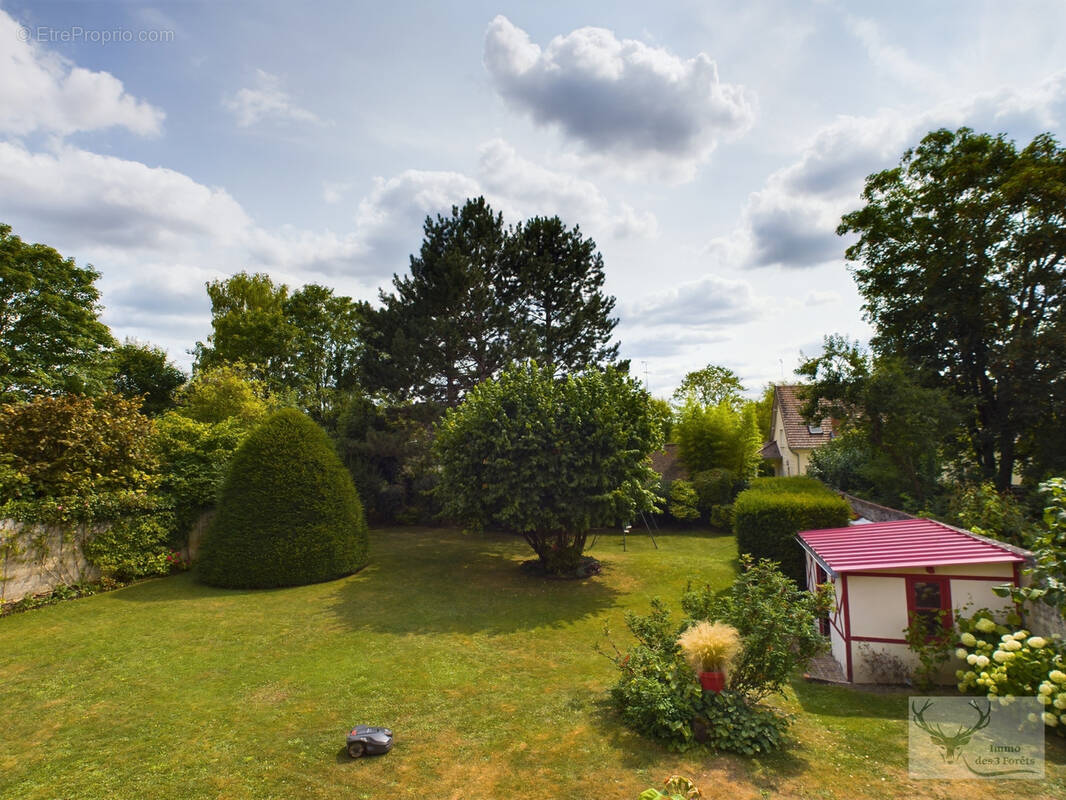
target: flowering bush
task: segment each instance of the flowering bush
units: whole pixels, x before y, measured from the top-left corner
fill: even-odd
[[[991,700],[997,699],[1004,704],[1019,696],[1036,696],[1045,708],[1043,718],[1046,725],[1061,730],[1060,725],[1066,726],[1066,657],[1066,648],[1057,635],[1051,638],[1034,635],[1026,629],[1015,630],[996,622],[990,610],[981,609],[968,619],[959,617],[958,623],[961,634],[955,656],[966,664],[965,668],[957,670],[958,688],[961,693],[984,694]]]

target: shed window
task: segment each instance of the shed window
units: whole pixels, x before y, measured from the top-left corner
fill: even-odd
[[[815,424],[808,424],[808,430],[811,435],[823,433],[821,423]]]
[[[953,624],[951,617],[950,583],[948,578],[937,576],[915,576],[907,578],[908,612],[909,618],[913,615],[925,620],[930,631],[937,623],[939,616],[942,628],[951,628]],[[944,612],[941,617],[940,612]]]

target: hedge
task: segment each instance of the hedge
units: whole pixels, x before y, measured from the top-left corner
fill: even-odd
[[[750,488],[738,495],[733,507],[734,527],[739,552],[760,559],[765,558],[779,563],[783,572],[803,587],[805,582],[805,562],[803,550],[794,538],[797,533],[804,530],[843,527],[848,524],[851,509],[842,498],[813,478],[798,476],[775,478],[760,478],[752,481]]]
[[[334,451],[326,433],[308,417],[290,408],[276,413],[250,434],[234,455],[220,495],[218,509],[201,546],[198,573],[201,580],[212,585],[236,588],[264,588],[298,585],[329,580],[355,572],[367,563],[367,527],[361,502],[349,474]]]

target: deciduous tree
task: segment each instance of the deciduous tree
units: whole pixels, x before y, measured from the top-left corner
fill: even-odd
[[[865,299],[864,310],[877,330],[872,342],[878,354],[897,357],[916,370],[921,385],[946,388],[964,403],[970,451],[982,477],[994,480],[1000,490],[1009,486],[1017,459],[1033,454],[1018,452],[1042,420],[1062,416],[1064,375],[1061,366],[1066,358],[1066,269],[1066,153],[1049,133],[1039,135],[1021,151],[1002,135],[994,137],[964,129],[934,131],[903,155],[900,166],[868,176],[863,196],[866,206],[845,216],[837,232],[858,234],[858,241],[847,249],[847,259],[859,263],[853,272]]]

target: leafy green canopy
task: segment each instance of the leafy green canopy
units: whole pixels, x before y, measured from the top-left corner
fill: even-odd
[[[755,404],[747,403],[740,410],[727,400],[712,406],[704,406],[690,396],[680,411],[674,427],[674,436],[679,446],[681,460],[691,473],[718,468],[727,469],[746,479],[754,476],[759,460],[758,452],[761,442],[758,427]]]
[[[1017,459],[1028,460],[1037,475],[1065,465],[1066,380],[1061,366],[1066,358],[1066,269],[1066,153],[1050,134],[1040,134],[1020,152],[1002,135],[993,137],[962,128],[957,131],[939,130],[928,134],[915,149],[905,152],[898,167],[868,176],[863,196],[866,206],[845,216],[837,232],[858,234],[858,241],[846,250],[847,259],[860,263],[854,271],[868,319],[877,327],[872,342],[878,354],[897,357],[917,372],[919,384],[947,389],[963,404],[969,449],[982,478],[994,480],[1001,491],[1009,486]]]
[[[11,227],[0,223],[0,402],[27,398],[43,393],[102,391],[108,367],[101,355],[115,344],[109,330],[99,319],[99,292],[94,283],[100,274],[90,267],[78,268],[72,258],[64,259],[56,250],[41,244],[27,244],[11,233]]]
[[[742,405],[744,388],[738,376],[728,368],[713,364],[709,364],[702,369],[687,373],[673,395],[674,401],[683,404],[691,398],[703,405],[713,406],[723,403],[727,403],[737,409]]]
[[[115,374],[111,378],[115,391],[127,397],[143,397],[142,411],[151,417],[161,414],[176,405],[175,393],[186,381],[186,375],[169,361],[165,350],[148,344],[128,339],[110,354],[110,362]]]
[[[353,573],[367,563],[367,529],[362,506],[349,475],[335,453],[325,432],[309,418],[292,408],[277,412],[248,436],[234,456],[222,488],[218,510],[204,538],[198,567],[201,579],[207,584],[237,588],[262,588],[297,585],[329,580]]]
[[[653,509],[653,495],[647,488],[655,476],[647,457],[662,445],[662,434],[650,406],[648,394],[633,379],[613,368],[556,378],[551,369],[529,362],[506,367],[498,379],[486,381],[473,388],[459,407],[449,410],[439,428],[435,448],[442,467],[438,492],[447,513],[473,527],[498,526],[522,534],[550,572],[572,571],[579,564],[588,531],[595,525],[631,521],[639,510]]]

